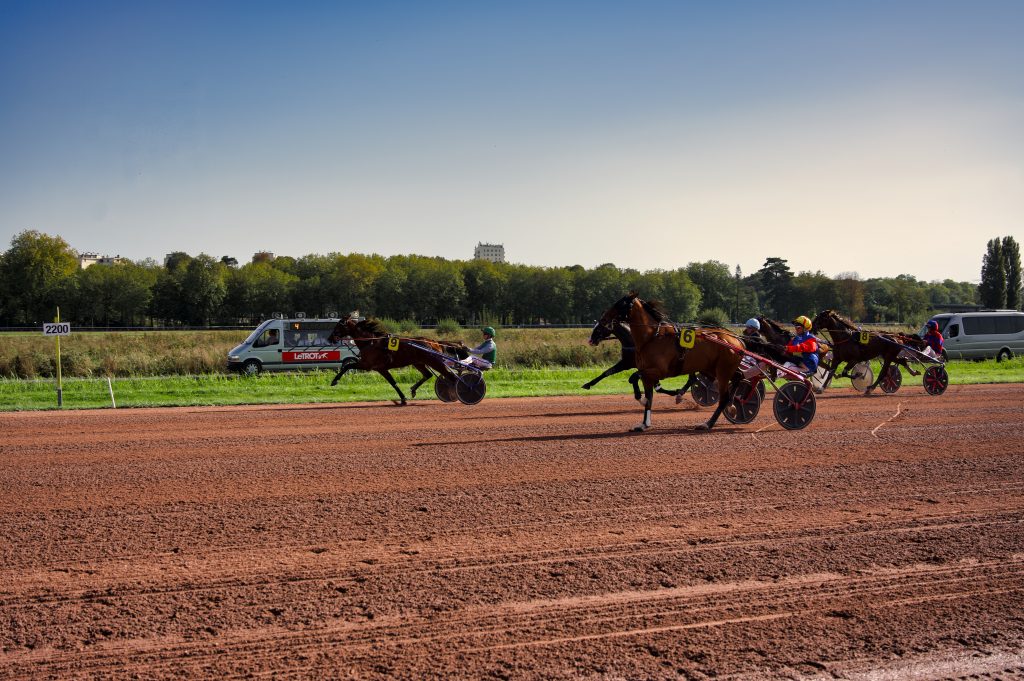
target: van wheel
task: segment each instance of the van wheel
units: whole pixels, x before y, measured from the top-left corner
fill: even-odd
[[[1004,348],[999,351],[996,358],[997,362],[1001,362],[1005,360],[1013,359],[1013,353],[1008,348]]]
[[[242,367],[241,373],[246,376],[256,376],[260,374],[262,370],[262,365],[258,360],[250,359],[245,362]]]

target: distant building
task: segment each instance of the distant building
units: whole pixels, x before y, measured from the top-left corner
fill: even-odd
[[[274,261],[276,256],[273,252],[265,251],[255,252],[252,258],[252,263],[261,263],[265,262],[269,263]]]
[[[474,250],[474,259],[479,259],[486,260],[497,263],[505,263],[505,252],[503,244],[490,244],[478,243]]]
[[[95,264],[104,265],[110,265],[123,262],[125,259],[118,255],[112,257],[107,255],[100,256],[98,253],[92,252],[81,253],[79,260],[79,265],[80,269],[85,269]]]

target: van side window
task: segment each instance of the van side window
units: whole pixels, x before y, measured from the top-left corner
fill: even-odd
[[[1018,333],[1024,329],[1024,317],[1017,315],[1003,315],[995,318],[996,326],[996,333],[1001,334],[1011,334]]]
[[[253,347],[265,347],[279,344],[279,333],[277,329],[269,329],[262,334],[253,344]]]
[[[948,328],[948,333],[945,335],[949,338],[957,337],[959,334],[959,324],[951,324]]]
[[[965,316],[963,319],[963,330],[965,335],[990,335],[996,333],[996,325],[995,318],[990,316],[969,317]]]

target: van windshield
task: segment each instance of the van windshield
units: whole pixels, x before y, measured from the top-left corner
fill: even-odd
[[[261,324],[253,331],[249,335],[243,342],[245,344],[250,344],[254,342],[260,335],[263,331],[273,320],[267,320]]]

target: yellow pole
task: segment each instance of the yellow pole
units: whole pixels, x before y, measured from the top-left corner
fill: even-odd
[[[62,408],[62,386],[61,365],[60,342],[60,337],[58,334],[56,337],[57,377],[57,406]],[[60,320],[59,306],[57,310],[55,322],[59,324]]]

